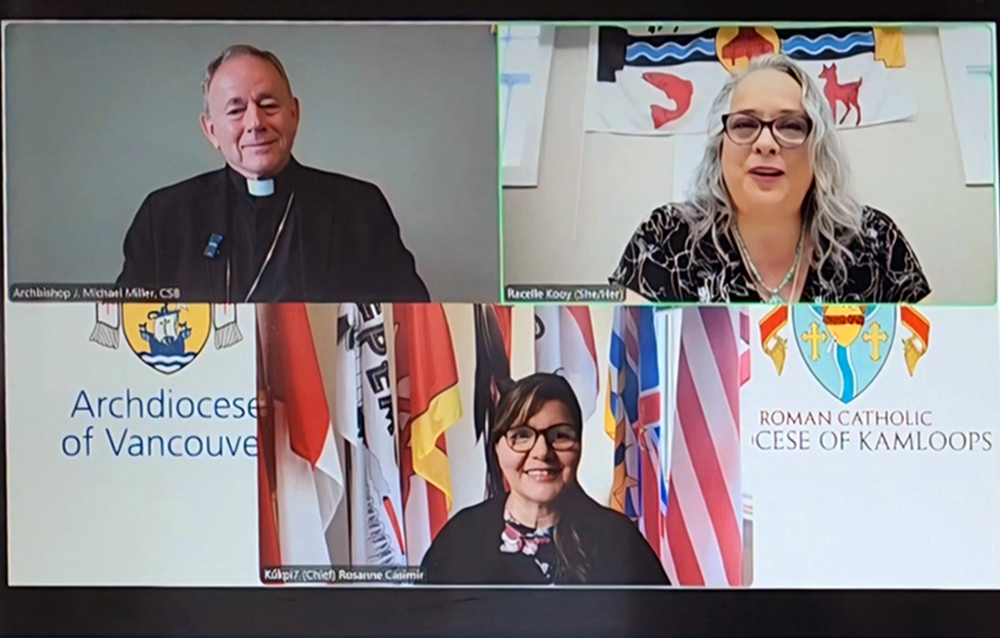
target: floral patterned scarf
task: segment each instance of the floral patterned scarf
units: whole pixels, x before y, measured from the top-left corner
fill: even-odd
[[[556,552],[552,537],[553,527],[548,527],[535,529],[523,525],[514,520],[509,511],[504,510],[505,526],[501,536],[500,552],[510,554],[522,554],[533,559],[535,563],[549,582],[553,581],[555,574]]]

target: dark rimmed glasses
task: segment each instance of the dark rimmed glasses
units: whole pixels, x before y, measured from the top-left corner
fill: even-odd
[[[528,426],[520,426],[511,428],[504,434],[508,445],[514,452],[528,452],[533,448],[539,435],[544,436],[549,447],[558,451],[565,451],[573,449],[579,443],[579,437],[575,428],[568,424],[558,424],[540,431]]]
[[[812,128],[812,121],[805,115],[794,114],[784,115],[773,120],[765,121],[749,113],[730,113],[722,116],[722,122],[726,133],[732,142],[738,145],[749,145],[755,143],[765,128],[770,129],[772,135],[778,144],[785,148],[794,148],[802,145],[808,137]]]

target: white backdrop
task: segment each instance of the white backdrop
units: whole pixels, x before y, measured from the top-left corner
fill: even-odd
[[[242,454],[217,458],[130,457],[113,455],[104,428],[110,429],[117,441],[126,426],[131,434],[192,435],[256,436],[256,419],[93,419],[79,412],[70,418],[79,392],[85,389],[96,411],[98,396],[122,396],[128,388],[133,396],[150,397],[165,389],[176,397],[256,397],[256,358],[253,307],[239,307],[238,323],[245,340],[225,350],[215,350],[212,336],[194,361],[174,375],[164,375],[143,364],[122,339],[116,351],[88,341],[95,322],[95,307],[91,304],[6,303],[8,532],[9,582],[13,585],[258,585],[257,460]],[[60,451],[64,435],[82,435],[87,425],[95,425],[92,456],[67,457]]]
[[[1000,441],[998,385],[998,312],[994,309],[921,309],[931,323],[929,348],[909,377],[900,344],[910,331],[897,326],[883,369],[866,391],[845,406],[814,380],[794,342],[798,337],[790,324],[781,332],[790,346],[783,374],[778,378],[773,363],[761,350],[757,322],[764,311],[753,312],[752,377],[740,395],[743,420],[744,490],[754,497],[754,587],[803,587],[998,588],[1000,582]],[[864,430],[889,433],[979,431],[991,432],[993,449],[966,451],[861,451],[858,436]],[[866,411],[932,411],[931,426],[840,426],[836,421],[841,410],[852,413]],[[764,451],[751,444],[750,437],[760,430],[811,430],[811,449],[803,451]],[[761,411],[833,411],[833,426],[761,426]],[[823,451],[818,440],[821,430],[850,431],[845,451]]]

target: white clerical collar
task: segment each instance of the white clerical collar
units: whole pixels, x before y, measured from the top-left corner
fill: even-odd
[[[258,179],[246,178],[248,194],[257,197],[271,196],[275,192],[274,180],[270,179],[256,180]]]

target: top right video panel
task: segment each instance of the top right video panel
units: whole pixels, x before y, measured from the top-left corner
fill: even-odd
[[[499,27],[502,170],[503,291],[506,302],[626,301],[632,303],[926,303],[942,305],[995,305],[998,281],[996,42],[995,23],[912,23],[901,25],[786,23],[771,25],[692,24],[559,26],[518,24]]]

